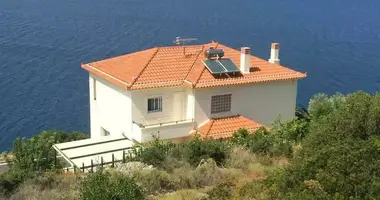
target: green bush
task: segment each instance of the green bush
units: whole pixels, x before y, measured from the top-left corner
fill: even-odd
[[[310,112],[312,117],[309,134],[302,143],[302,148],[297,154],[288,167],[280,173],[268,177],[270,183],[267,187],[273,187],[274,191],[273,200],[278,198],[287,199],[301,198],[308,199],[380,199],[380,171],[379,164],[380,156],[379,152],[380,148],[380,94],[372,95],[362,92],[357,92],[344,97],[335,98],[339,100],[319,100],[320,103],[313,103],[313,108]]]
[[[289,135],[284,136],[282,130],[286,129],[282,127],[291,127],[286,123],[278,127],[274,130],[268,131],[264,128],[258,129],[254,134],[250,134],[246,129],[240,129],[234,133],[231,139],[232,144],[239,147],[243,147],[249,149],[250,151],[259,155],[283,156],[291,157],[293,152],[292,148],[292,144],[290,140],[286,138]],[[297,135],[304,130],[299,130],[296,127]],[[287,133],[290,131],[283,131]],[[305,130],[308,130],[306,127]]]
[[[55,151],[52,147],[53,144],[58,143],[67,142],[76,140],[88,138],[85,134],[80,133],[76,132],[72,133],[66,133],[59,131],[45,131],[36,135],[29,139],[23,138],[17,138],[14,143],[14,146],[12,152],[14,156],[10,165],[10,171],[13,171],[15,173],[19,172],[27,178],[28,174],[37,171],[45,171],[60,168],[60,163],[55,161]]]
[[[141,200],[146,199],[142,190],[132,179],[122,176],[116,179],[110,179],[110,175],[106,172],[99,171],[89,175],[83,182],[81,186],[80,193],[80,200],[102,200],[100,199],[108,200],[122,200],[126,199]]]
[[[230,145],[229,147],[227,143],[220,140],[207,139],[203,140],[199,137],[195,137],[195,138],[185,144],[184,149],[183,155],[184,159],[188,162],[193,166],[197,166],[200,162],[202,159],[206,159],[211,158],[219,165],[224,165],[225,162],[231,150]]]
[[[165,142],[157,138],[153,138],[155,139],[144,146],[137,145],[139,146],[134,146],[130,152],[130,155],[127,155],[127,161],[137,161],[142,162],[149,165],[153,165],[156,167],[162,167],[166,158],[170,155],[170,153],[174,148],[175,150],[176,145],[170,142]]]

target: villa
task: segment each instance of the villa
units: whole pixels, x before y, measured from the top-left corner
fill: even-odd
[[[177,142],[186,141],[195,134],[199,134],[203,137],[220,138],[231,137],[233,132],[240,128],[246,128],[252,132],[262,126],[270,126],[271,122],[279,116],[284,120],[293,119],[295,112],[298,80],[306,77],[306,73],[301,73],[280,65],[279,54],[279,43],[272,43],[269,60],[264,60],[251,55],[250,47],[242,47],[240,51],[216,42],[200,45],[157,47],[87,64],[82,64],[82,68],[89,72],[89,90],[91,138],[86,140],[53,145],[63,157],[74,165],[80,166],[92,159],[110,159],[111,154],[121,160],[120,152],[131,147],[133,142],[149,142],[155,135],[161,139]]]

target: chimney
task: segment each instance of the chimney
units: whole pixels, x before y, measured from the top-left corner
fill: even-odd
[[[271,44],[271,48],[270,59],[268,61],[275,64],[279,64],[280,63],[279,54],[279,43],[273,43]]]
[[[250,71],[250,56],[251,58],[250,52],[250,48],[248,47],[242,47],[241,50],[240,67],[241,74],[242,73],[249,73]]]

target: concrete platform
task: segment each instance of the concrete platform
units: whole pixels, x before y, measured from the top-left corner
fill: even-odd
[[[8,171],[9,168],[7,164],[6,163],[4,164],[0,164],[0,174],[1,174]]]

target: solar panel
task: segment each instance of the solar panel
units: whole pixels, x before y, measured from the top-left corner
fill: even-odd
[[[211,59],[202,61],[204,64],[212,74],[220,74],[229,73],[240,72],[239,68],[232,62],[232,60],[225,58],[224,59],[210,60]]]
[[[215,61],[217,60],[205,60],[203,61],[205,65],[212,74],[219,74],[226,73],[225,69],[217,62]]]
[[[228,73],[237,72],[239,72],[240,71],[238,67],[233,63],[231,59],[221,59],[217,60],[219,63],[221,65],[225,68]]]

